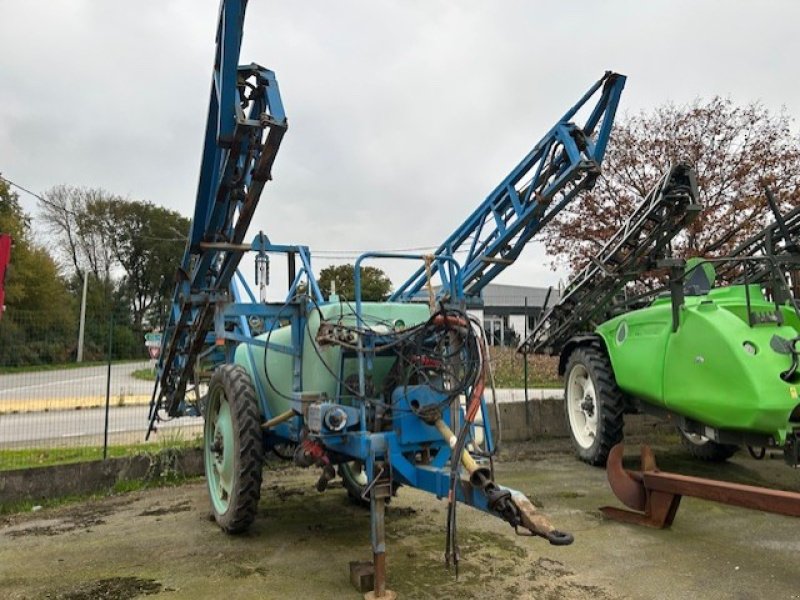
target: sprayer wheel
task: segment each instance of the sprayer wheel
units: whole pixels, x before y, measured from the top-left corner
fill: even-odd
[[[350,500],[360,506],[369,507],[369,500],[361,497],[368,483],[368,479],[363,464],[357,461],[340,464],[338,470],[339,474],[342,479],[342,484],[346,491]]]
[[[678,427],[682,446],[694,457],[709,462],[723,462],[734,455],[739,449],[737,445],[724,444],[720,444],[701,435],[687,432]]]
[[[255,518],[260,497],[265,452],[256,393],[247,372],[239,365],[224,365],[216,369],[209,384],[207,412],[205,416],[204,435],[204,460],[206,477],[214,519],[226,533],[235,534],[246,530]]]
[[[577,456],[583,461],[595,466],[604,466],[611,448],[623,439],[623,427],[624,399],[616,383],[610,362],[602,350],[594,346],[580,346],[573,351],[569,357],[565,371],[565,415]]]

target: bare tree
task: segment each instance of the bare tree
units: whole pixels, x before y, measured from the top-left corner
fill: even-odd
[[[90,270],[98,279],[109,280],[114,262],[113,245],[114,228],[108,225],[113,222],[113,216],[109,211],[110,205],[122,199],[101,189],[59,185],[47,191],[43,196],[44,200],[39,202],[40,216],[48,232],[55,236],[52,248],[62,263],[66,263],[79,277],[83,276],[84,270]]]
[[[54,250],[68,269],[81,277],[87,270],[100,280],[109,284],[129,306],[134,329],[142,329],[146,321],[160,321],[174,283],[174,277],[181,258],[190,221],[178,213],[146,202],[127,200],[98,188],[80,188],[61,185],[46,192],[40,204],[41,216],[46,228],[55,238]]]
[[[695,166],[703,212],[674,244],[676,254],[682,256],[725,255],[739,242],[762,227],[769,218],[763,187],[768,185],[777,192],[784,209],[796,206],[800,198],[800,144],[792,129],[793,121],[783,110],[775,116],[757,102],[738,107],[730,99],[715,97],[708,101],[697,100],[686,106],[664,105],[649,113],[642,113],[620,120],[615,126],[603,166],[603,174],[592,191],[574,202],[543,232],[546,248],[555,258],[555,264],[567,264],[574,270],[580,269],[588,260],[623,223],[671,162],[687,159]]]

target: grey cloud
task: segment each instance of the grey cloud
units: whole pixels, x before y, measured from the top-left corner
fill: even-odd
[[[798,38],[794,32],[800,5],[787,0],[756,3],[705,1],[444,2],[288,1],[250,0],[241,62],[258,62],[276,71],[291,125],[253,225],[253,233],[262,228],[277,242],[302,243],[325,250],[433,246],[447,236],[589,85],[609,68],[630,76],[622,106],[633,113],[667,101],[687,102],[698,96],[729,95],[741,103],[760,98],[772,110],[785,104],[790,114],[800,114],[800,94],[795,79]],[[191,215],[196,189],[214,45],[216,1],[0,0],[0,171],[39,192],[59,183],[99,186],[134,198],[149,199]],[[506,283],[544,285],[564,274],[551,272],[541,249],[533,243],[501,279]],[[387,264],[387,271],[398,284],[407,268]],[[317,269],[329,263],[320,256]]]

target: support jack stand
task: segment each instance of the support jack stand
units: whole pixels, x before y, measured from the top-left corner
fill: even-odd
[[[385,509],[386,501],[391,495],[391,477],[382,464],[377,464],[377,469],[373,468],[373,472],[377,470],[372,483],[368,486],[370,503],[371,538],[373,550],[373,561],[372,565],[373,585],[372,591],[367,591],[364,595],[364,600],[396,600],[398,594],[386,588],[385,520]],[[351,577],[353,568],[351,563]]]
[[[641,447],[641,471],[629,471],[623,468],[622,461],[624,445],[619,443],[610,452],[607,463],[607,477],[612,490],[619,500],[632,510],[628,510],[612,507],[604,507],[600,509],[606,517],[622,522],[664,529],[672,525],[683,495],[746,508],[790,516],[800,517],[800,494],[796,493],[681,475],[658,470],[652,450],[646,444]]]

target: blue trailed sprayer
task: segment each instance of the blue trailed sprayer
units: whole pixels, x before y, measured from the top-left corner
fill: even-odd
[[[457,230],[431,255],[366,253],[355,264],[355,298],[350,302],[332,296],[325,301],[314,276],[310,250],[304,245],[277,244],[261,232],[249,243],[244,239],[265,184],[269,181],[287,122],[274,72],[255,64],[238,65],[246,0],[221,1],[209,109],[195,210],[164,334],[151,406],[149,434],[160,420],[201,413],[204,417],[205,470],[213,514],[220,527],[230,534],[244,531],[256,517],[266,453],[272,451],[300,466],[319,469],[318,490],[323,492],[338,476],[352,498],[370,504],[375,597],[386,597],[384,503],[404,485],[420,489],[447,500],[446,561],[457,569],[456,508],[460,502],[507,521],[520,534],[539,536],[558,546],[571,543],[574,537],[555,528],[524,494],[496,483],[491,460],[495,449],[489,418],[491,375],[481,324],[465,310],[488,284],[520,255],[526,243],[580,192],[591,187],[598,175],[626,77],[606,72],[509,173]],[[361,301],[360,266],[375,259],[408,261],[413,274],[384,302]],[[284,302],[265,301],[270,258],[285,257],[288,268],[288,292]],[[237,269],[245,252],[253,252],[260,295],[257,299]],[[198,393],[205,374],[211,373],[206,393]]]

